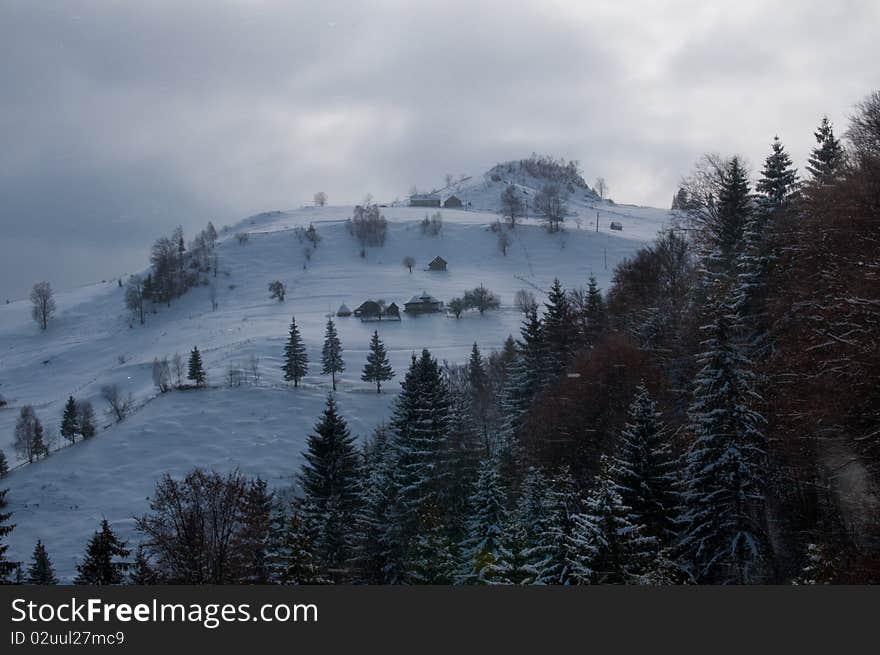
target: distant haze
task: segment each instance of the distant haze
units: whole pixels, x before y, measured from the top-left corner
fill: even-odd
[[[327,191],[331,205],[358,202],[370,191],[378,200],[403,196],[413,184],[424,190],[441,184],[444,174],[480,174],[496,162],[541,153],[580,160],[587,181],[604,176],[616,201],[668,207],[677,182],[702,152],[741,153],[757,168],[777,132],[802,168],[819,117],[827,113],[841,133],[853,104],[880,85],[880,3],[875,1],[603,2],[304,2],[262,0],[145,2],[8,0],[0,4],[0,83],[3,97],[0,126],[0,298],[22,297],[33,282],[43,278],[62,289],[144,267],[152,239],[181,223],[189,235],[211,219],[219,226],[258,211],[295,207],[310,201],[315,190]]]

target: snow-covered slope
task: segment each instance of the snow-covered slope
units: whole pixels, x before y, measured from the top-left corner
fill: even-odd
[[[132,326],[115,279],[57,295],[58,315],[45,333],[36,328],[25,301],[0,306],[0,391],[10,404],[0,411],[0,446],[12,463],[17,463],[12,447],[15,420],[22,405],[31,403],[57,446],[62,406],[68,395],[92,400],[103,428],[93,440],[54,452],[48,459],[16,469],[3,481],[17,527],[10,537],[12,558],[27,559],[37,538],[45,541],[62,577],[70,579],[85,541],[104,516],[128,538],[133,536],[131,516],[142,514],[157,478],[164,472],[182,473],[195,465],[227,470],[238,465],[245,473],[264,476],[275,486],[290,484],[300,463],[299,451],[327,396],[330,381],[320,374],[320,353],[327,314],[344,303],[353,309],[369,298],[402,303],[423,290],[445,301],[481,283],[500,296],[501,310],[456,320],[440,314],[405,318],[401,322],[363,323],[353,317],[336,319],[347,366],[339,384],[339,405],[361,437],[389,415],[393,397],[412,352],[427,346],[440,359],[464,361],[474,341],[485,351],[500,346],[508,334],[517,334],[521,318],[512,304],[516,290],[527,287],[540,297],[557,276],[566,287],[583,286],[591,272],[606,289],[615,264],[651,239],[670,216],[663,210],[613,205],[593,199],[572,200],[572,209],[583,219],[580,230],[572,219],[564,232],[550,235],[530,218],[512,232],[512,244],[505,258],[497,247],[497,236],[487,227],[497,220],[498,184],[490,179],[470,188],[489,211],[442,211],[444,228],[437,238],[423,234],[418,224],[426,210],[392,206],[381,209],[389,222],[388,238],[383,248],[369,248],[364,259],[345,225],[352,207],[309,208],[256,215],[224,232],[219,243],[218,310],[212,311],[208,287],[199,287],[148,317],[146,326]],[[203,353],[211,385],[223,385],[227,366],[257,356],[262,378],[256,387],[173,392],[157,398],[149,375],[153,357],[187,353],[196,344]],[[281,357],[291,314],[295,314],[313,365],[302,390],[287,389],[282,380]],[[379,330],[398,376],[381,396],[359,378],[372,330]],[[110,382],[133,394],[139,409],[120,425],[105,415],[99,387]],[[308,263],[293,228],[314,223],[323,239]],[[289,294],[283,304],[269,298],[266,285],[276,278],[286,282]],[[449,261],[447,273],[429,273],[424,267],[437,254]],[[401,263],[406,255],[418,261],[411,275]],[[611,219],[623,223],[622,233],[607,228]],[[246,230],[249,241],[241,245],[233,235]]]

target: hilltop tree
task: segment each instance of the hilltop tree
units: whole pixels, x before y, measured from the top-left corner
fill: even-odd
[[[345,368],[342,356],[342,348],[335,325],[331,317],[329,318],[326,327],[324,344],[322,350],[322,373],[331,375],[333,391],[336,391],[336,374],[344,372]]]
[[[32,288],[30,294],[30,298],[32,305],[32,314],[33,318],[38,324],[42,330],[46,330],[48,326],[49,321],[55,313],[56,305],[50,283],[43,281],[35,284]]]
[[[204,369],[200,352],[197,347],[194,347],[189,358],[187,379],[192,381],[197,387],[206,387],[206,374]]]
[[[61,435],[72,443],[75,443],[75,437],[78,432],[77,409],[77,403],[71,395],[66,402],[62,418],[60,431]]]
[[[394,372],[390,365],[385,349],[384,345],[378,336],[378,332],[375,330],[370,343],[370,349],[361,379],[366,382],[376,382],[377,393],[381,393],[381,383],[390,380],[394,377]]]
[[[552,233],[557,232],[561,229],[561,225],[568,213],[565,196],[558,185],[554,184],[547,184],[535,195],[534,204],[535,209],[545,222],[547,230]]]
[[[74,579],[74,584],[81,585],[120,585],[125,581],[125,572],[130,565],[125,561],[130,552],[123,541],[119,540],[110,528],[108,521],[103,519],[100,531],[94,533],[87,546],[85,556],[82,562],[76,566],[78,574]]]
[[[320,191],[314,194],[314,202],[315,206],[322,207],[326,205],[327,199],[327,195],[324,191]]]
[[[756,190],[759,195],[759,202],[762,210],[766,213],[770,214],[785,206],[791,199],[797,188],[798,181],[797,174],[790,157],[786,151],[778,136],[775,136],[771,146],[771,154],[766,158],[759,181],[756,184]]]
[[[514,186],[507,185],[501,195],[501,200],[502,214],[509,224],[512,230],[515,228],[517,219],[523,215],[523,204]]]
[[[27,573],[26,583],[33,585],[54,585],[58,583],[49,557],[44,545],[39,539],[35,546],[32,557],[32,561]]]
[[[284,350],[284,363],[283,367],[285,381],[293,381],[296,388],[300,381],[308,372],[308,358],[306,349],[295,321],[295,317],[292,317],[291,322],[288,341]]]
[[[812,176],[815,183],[822,185],[832,183],[841,171],[845,160],[845,154],[839,140],[835,137],[832,125],[827,116],[823,118],[815,134],[817,145],[812,151],[806,169]]]
[[[6,539],[16,526],[9,521],[13,513],[3,511],[7,505],[6,495],[9,489],[0,489],[0,584],[10,582],[14,571],[18,566],[17,562],[10,561],[7,557],[8,546]]]
[[[21,408],[19,417],[16,422],[14,446],[20,457],[30,463],[42,456],[48,455],[48,449],[43,440],[43,427],[31,405],[26,405]]]
[[[347,424],[338,411],[332,393],[328,398],[321,418],[307,439],[305,458],[299,477],[303,492],[305,519],[312,535],[315,556],[320,567],[326,570],[338,570],[345,567],[352,554],[352,541],[354,517],[359,491],[358,485],[359,463],[354,437],[350,434]]]

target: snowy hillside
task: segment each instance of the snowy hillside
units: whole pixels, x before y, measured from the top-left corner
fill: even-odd
[[[26,559],[38,538],[47,543],[61,578],[69,579],[86,540],[103,516],[126,538],[132,538],[132,516],[144,513],[156,479],[167,470],[177,475],[196,465],[226,470],[237,466],[278,486],[289,486],[300,463],[299,452],[327,394],[330,380],[320,374],[320,354],[326,317],[343,303],[353,309],[369,298],[403,303],[424,290],[444,301],[482,283],[501,298],[501,309],[484,315],[466,313],[459,321],[441,314],[402,318],[401,322],[364,323],[353,317],[336,319],[347,365],[339,385],[339,406],[357,434],[364,436],[389,415],[393,397],[412,352],[427,346],[439,360],[463,361],[475,341],[484,352],[500,346],[508,334],[517,334],[521,317],[513,305],[514,292],[525,287],[540,296],[557,276],[567,288],[583,286],[592,273],[606,289],[615,265],[648,241],[669,218],[667,211],[599,202],[586,188],[570,198],[573,214],[562,233],[548,234],[531,218],[515,228],[507,256],[502,255],[489,225],[497,220],[498,195],[508,180],[493,181],[491,176],[467,187],[467,200],[482,211],[442,211],[444,225],[440,236],[425,235],[419,227],[425,208],[387,207],[381,210],[390,223],[385,247],[368,249],[364,259],[344,222],[352,215],[352,207],[326,207],[260,214],[222,232],[219,245],[218,308],[213,312],[208,287],[199,287],[147,316],[146,326],[132,325],[116,280],[57,295],[58,313],[45,333],[36,328],[26,301],[0,306],[0,391],[10,404],[0,410],[0,445],[12,464],[17,462],[12,446],[14,426],[21,406],[31,403],[56,447],[64,443],[58,434],[63,403],[69,395],[91,400],[100,418],[97,437],[64,449],[37,463],[18,467],[3,482],[17,526],[10,539],[12,558]],[[153,358],[187,353],[196,345],[202,351],[212,390],[176,391],[157,398],[149,374]],[[291,390],[282,382],[281,358],[291,314],[296,316],[312,364],[303,389]],[[382,395],[360,378],[370,336],[376,328],[384,341],[397,376]],[[99,387],[112,382],[133,396],[139,408],[119,425],[106,415]],[[261,378],[257,385],[223,389],[227,366],[245,362],[252,354],[259,359]],[[314,224],[323,239],[308,262],[293,228]],[[285,282],[289,291],[284,303],[270,299],[266,285],[277,278]],[[448,272],[434,274],[423,269],[438,254],[448,261]],[[401,264],[406,255],[417,261],[412,274]],[[608,229],[611,219],[623,224],[622,232]],[[247,231],[250,239],[241,245],[235,235]]]

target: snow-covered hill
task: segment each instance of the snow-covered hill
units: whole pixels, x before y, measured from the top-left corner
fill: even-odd
[[[62,449],[36,464],[21,466],[3,480],[17,526],[10,539],[12,558],[27,559],[37,538],[45,542],[61,576],[69,580],[88,536],[104,516],[127,538],[134,537],[132,517],[143,513],[157,478],[164,472],[181,473],[196,465],[225,470],[238,466],[246,473],[265,477],[276,487],[291,484],[300,463],[299,453],[328,393],[329,380],[320,374],[320,352],[327,315],[344,303],[353,309],[369,298],[402,303],[423,290],[445,301],[481,283],[501,297],[502,309],[485,315],[467,314],[459,321],[440,314],[404,318],[401,322],[362,323],[354,317],[336,319],[347,365],[339,385],[339,406],[361,437],[389,415],[393,397],[412,352],[427,346],[440,360],[464,361],[474,341],[485,351],[499,347],[508,334],[517,334],[521,317],[513,306],[514,292],[525,287],[540,296],[557,276],[566,287],[583,286],[592,273],[606,289],[615,265],[652,238],[669,218],[668,211],[602,203],[586,188],[571,196],[572,215],[562,233],[548,234],[531,218],[511,232],[512,246],[504,257],[489,226],[497,220],[498,195],[509,180],[489,177],[465,187],[474,211],[442,210],[444,226],[440,236],[425,235],[419,227],[425,208],[383,207],[390,226],[383,248],[369,248],[364,259],[344,223],[352,214],[352,207],[327,207],[261,214],[223,231],[219,245],[218,310],[212,311],[208,287],[199,287],[148,317],[146,326],[133,325],[123,306],[123,289],[113,280],[57,295],[58,313],[45,333],[32,322],[27,302],[0,306],[0,391],[10,404],[0,411],[0,445],[12,464],[17,462],[11,443],[20,406],[31,403],[57,446],[62,405],[69,395],[93,401],[102,428],[93,440]],[[223,386],[227,367],[256,355],[262,377],[256,386],[173,392],[157,398],[150,376],[152,358],[187,353],[195,345],[202,351],[211,385]],[[313,365],[302,389],[288,389],[281,379],[281,356],[291,314],[296,316]],[[379,330],[398,376],[381,395],[359,379],[372,330]],[[99,387],[110,382],[133,394],[139,409],[119,425],[105,415]],[[314,223],[322,239],[308,263],[294,229]],[[266,285],[277,278],[289,287],[284,303],[270,300]],[[438,254],[448,261],[448,272],[434,274],[423,269]],[[411,274],[402,264],[405,255],[418,262]],[[247,231],[249,240],[241,245],[233,235]],[[609,230],[611,219],[624,225],[621,232]],[[522,185],[524,192],[534,193],[535,186]]]

